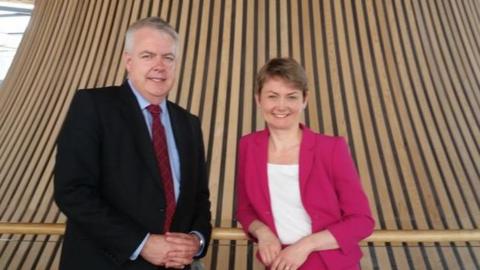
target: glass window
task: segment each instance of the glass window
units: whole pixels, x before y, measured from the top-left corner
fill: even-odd
[[[30,19],[31,13],[33,8],[33,4],[18,3],[21,2],[30,2],[28,1],[0,1],[0,86],[3,81],[14,57],[16,51],[20,43],[21,39]]]

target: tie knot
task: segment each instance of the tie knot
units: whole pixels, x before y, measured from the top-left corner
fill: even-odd
[[[155,105],[151,104],[152,105],[147,106],[147,110],[153,115],[159,115],[161,113],[161,109],[159,105]]]

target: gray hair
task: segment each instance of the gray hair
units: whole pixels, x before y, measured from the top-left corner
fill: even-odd
[[[178,34],[174,28],[165,21],[158,17],[148,17],[139,20],[132,24],[127,30],[125,37],[125,46],[124,48],[127,53],[132,49],[133,43],[133,37],[135,32],[140,29],[145,28],[151,28],[167,34],[172,38],[178,46]]]

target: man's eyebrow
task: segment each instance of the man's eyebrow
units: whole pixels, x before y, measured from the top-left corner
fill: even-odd
[[[139,53],[141,54],[154,54],[156,53],[146,50],[144,50]]]
[[[278,96],[278,93],[274,90],[268,89],[264,92],[268,92],[273,94],[277,94]]]

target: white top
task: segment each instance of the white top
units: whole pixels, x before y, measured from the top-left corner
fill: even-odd
[[[299,180],[299,168],[298,164],[274,164],[268,163],[268,180],[271,204],[275,226],[281,243],[284,244],[292,244],[304,237],[311,234],[311,220],[304,207],[301,200]]]

